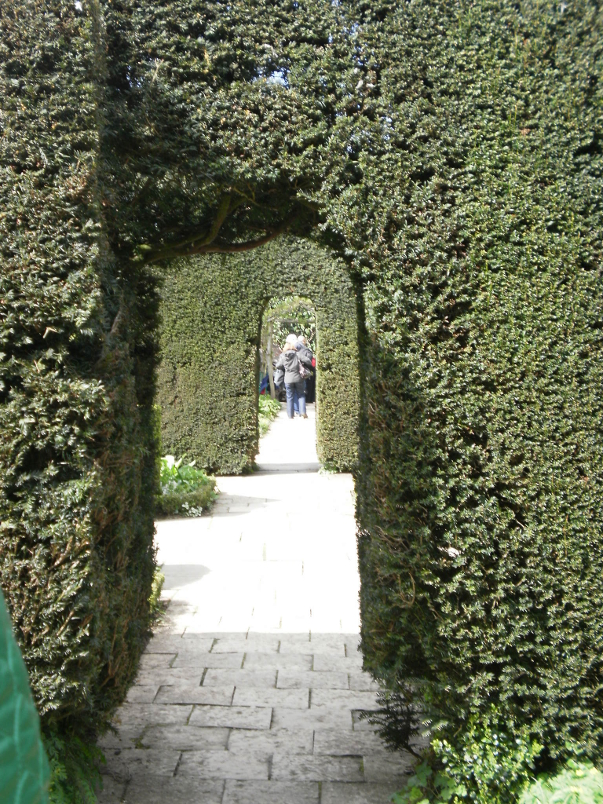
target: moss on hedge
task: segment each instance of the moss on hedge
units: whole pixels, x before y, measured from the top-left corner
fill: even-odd
[[[320,460],[342,470],[352,468],[357,463],[359,398],[357,301],[354,287],[343,263],[311,243],[287,238],[246,255],[229,255],[180,260],[169,267],[162,286],[160,343],[161,361],[158,376],[158,398],[162,411],[162,439],[165,450],[194,459],[198,465],[216,473],[237,473],[251,467],[258,450],[258,351],[262,312],[271,297],[292,294],[309,297],[317,310],[317,446]]]

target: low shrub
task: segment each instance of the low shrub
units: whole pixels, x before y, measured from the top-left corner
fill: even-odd
[[[164,582],[165,582],[165,576],[160,567],[156,567],[154,574],[151,594],[149,600],[150,610],[152,621],[156,622],[161,616],[163,610],[161,606],[161,594]]]
[[[360,719],[368,721],[377,727],[378,734],[384,741],[389,750],[405,750],[415,753],[412,743],[419,733],[421,724],[421,714],[415,700],[417,698],[416,691],[409,685],[399,681],[397,690],[382,689],[378,691],[377,696],[378,709],[360,713]],[[319,473],[329,474],[328,468],[322,467]]]
[[[518,804],[603,804],[603,774],[590,763],[581,763],[570,759],[564,769],[554,775],[542,775],[525,790]]]
[[[44,742],[51,770],[49,797],[50,804],[97,804],[96,791],[102,787],[102,780],[98,766],[106,760],[92,737],[88,739],[69,731],[65,731],[58,727],[53,727],[43,734]]]
[[[258,420],[260,433],[260,437],[266,434],[272,421],[276,418],[281,409],[280,403],[270,396],[260,395],[259,398],[259,411]]]
[[[456,735],[454,745],[446,739],[433,739],[431,747],[408,781],[405,789],[393,797],[394,804],[491,804],[516,804],[522,792],[533,777],[535,762],[544,747],[530,738],[529,729],[517,723],[508,722],[494,706],[489,712],[472,716],[463,732]]]
[[[215,479],[196,467],[193,462],[184,465],[182,458],[178,460],[169,455],[161,458],[160,487],[162,492],[156,496],[156,511],[159,516],[198,516],[209,508],[216,496]]]

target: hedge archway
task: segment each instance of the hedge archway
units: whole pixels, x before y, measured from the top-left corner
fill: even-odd
[[[270,297],[298,294],[310,298],[316,309],[318,342],[317,407],[317,446],[320,461],[344,470],[355,468],[358,457],[359,378],[358,333],[358,303],[355,288],[344,263],[308,241],[286,238],[244,255],[227,255],[184,259],[171,264],[163,281],[161,293],[160,363],[158,375],[158,401],[161,407],[163,448],[169,452],[194,458],[199,465],[217,473],[238,473],[251,467],[258,448],[257,401],[257,355],[262,313]]]
[[[304,1],[106,0],[15,0],[0,10],[0,209],[2,264],[0,295],[0,574],[45,722],[70,720],[86,731],[102,727],[127,690],[145,642],[153,564],[154,446],[152,424],[157,317],[156,268],[179,257],[248,250],[284,233],[321,239],[345,259],[362,292],[362,411],[357,485],[364,658],[368,668],[395,691],[408,679],[421,679],[422,702],[443,736],[456,744],[478,731],[539,739],[555,759],[575,750],[595,759],[603,741],[603,502],[603,367],[603,190],[603,14],[597,0],[522,2],[512,0]]]

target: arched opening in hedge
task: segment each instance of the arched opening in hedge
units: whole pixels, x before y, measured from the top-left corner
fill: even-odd
[[[252,466],[258,450],[258,373],[262,315],[271,298],[292,295],[310,299],[315,307],[318,334],[317,444],[320,461],[344,471],[355,467],[358,456],[358,427],[360,390],[358,340],[358,303],[356,289],[342,261],[309,242],[287,237],[248,254],[207,256],[174,262],[164,278],[161,297],[160,361],[157,397],[162,413],[162,435],[164,450],[177,455],[185,455],[212,472],[223,474],[244,472]]]
[[[288,296],[284,297],[274,297],[268,301],[261,319],[259,349],[259,382],[260,394],[265,393],[284,402],[284,385],[274,387],[274,366],[280,355],[288,336],[293,333],[306,339],[306,345],[315,355],[317,347],[316,312],[313,302],[309,299],[297,296]],[[306,403],[315,403],[316,369],[306,384]]]
[[[40,708],[49,720],[71,719],[96,729],[124,696],[144,644],[153,567],[152,512],[155,455],[151,412],[155,351],[155,268],[168,260],[254,248],[287,232],[314,233],[337,248],[364,286],[363,419],[357,481],[364,656],[368,667],[395,691],[401,678],[424,678],[426,710],[464,757],[457,735],[467,730],[470,714],[501,708],[503,733],[536,737],[557,757],[571,741],[590,757],[600,756],[603,725],[600,636],[603,630],[601,377],[602,94],[601,11],[598,3],[390,3],[260,3],[196,4],[161,2],[79,3],[14,1],[1,16],[0,97],[3,108],[0,327],[2,581]],[[244,409],[255,390],[234,371],[228,398],[205,410],[209,422]],[[232,432],[235,470],[249,463],[258,431],[247,412]],[[177,309],[170,325],[186,339],[200,322]],[[207,381],[216,384],[212,365],[237,354],[228,342],[210,359]],[[258,327],[236,347],[253,356]],[[227,320],[239,315],[239,299],[231,296]],[[176,394],[193,393],[185,371]],[[192,262],[173,264],[185,274]]]

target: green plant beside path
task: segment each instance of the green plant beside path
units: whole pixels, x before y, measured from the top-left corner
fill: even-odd
[[[554,773],[540,774],[537,780],[518,779],[516,774],[508,772],[518,765],[512,756],[499,764],[500,775],[497,792],[492,795],[492,789],[496,787],[488,773],[483,774],[481,794],[475,795],[475,786],[467,783],[477,756],[465,751],[464,758],[467,764],[467,779],[463,780],[455,773],[449,773],[449,767],[434,771],[427,759],[416,766],[415,772],[408,780],[406,788],[392,797],[393,804],[463,804],[470,801],[477,801],[489,804],[555,804],[603,804],[603,774],[589,762],[583,763],[570,759],[560,771]],[[491,743],[489,754],[496,753],[497,744]],[[474,770],[473,777],[478,776]]]
[[[603,774],[590,763],[580,763],[573,760],[569,760],[566,767],[554,776],[548,775],[541,775],[524,793],[518,804],[603,804]]]
[[[177,460],[171,454],[161,458],[160,481],[161,492],[156,498],[156,509],[159,516],[198,516],[209,508],[217,495],[215,479],[196,467],[193,462],[185,465],[182,458]]]
[[[260,434],[261,437],[267,433],[271,423],[277,416],[281,409],[280,403],[269,396],[265,395],[261,395],[259,398],[259,414],[258,419]]]

